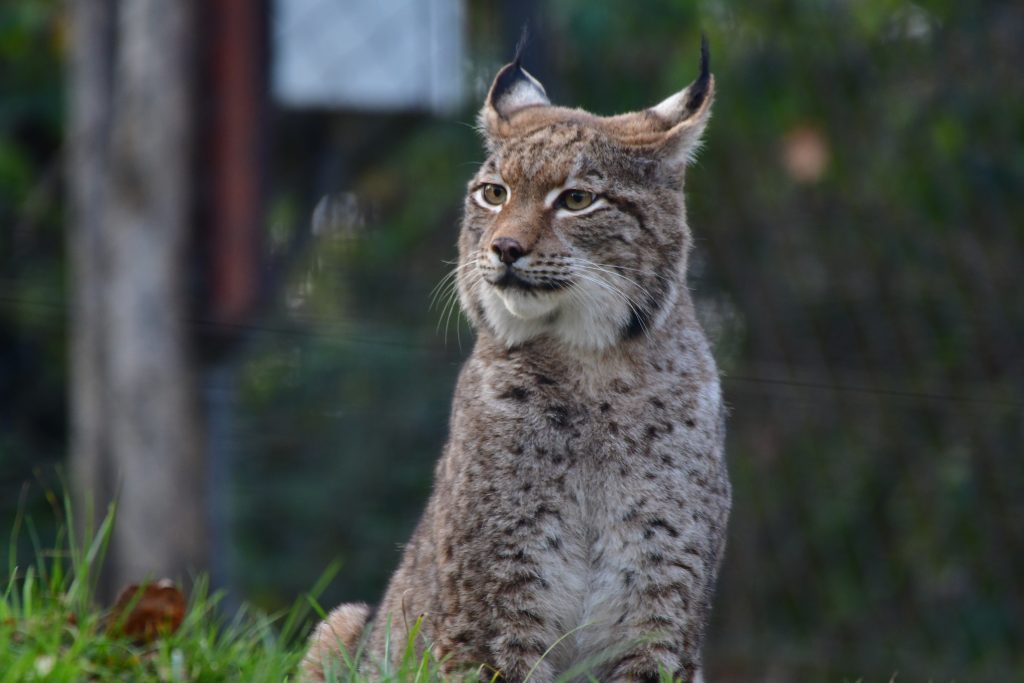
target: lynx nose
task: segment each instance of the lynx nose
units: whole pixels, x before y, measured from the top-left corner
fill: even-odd
[[[511,265],[518,259],[524,255],[525,251],[521,244],[515,239],[508,237],[499,237],[494,240],[491,245],[492,251],[498,256],[501,261],[507,265]]]

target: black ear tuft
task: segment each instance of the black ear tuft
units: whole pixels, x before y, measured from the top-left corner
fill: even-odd
[[[715,90],[715,82],[710,70],[709,47],[707,37],[702,34],[700,68],[697,78],[681,91],[667,98],[644,113],[665,135],[660,147],[664,154],[664,158],[675,164],[691,164],[701,143],[701,137],[708,121]]]
[[[697,79],[689,86],[687,94],[687,100],[684,107],[687,115],[691,114],[699,109],[708,95],[710,82],[710,72],[709,45],[706,34],[702,33],[701,46],[701,50],[700,71]]]
[[[520,37],[516,44],[514,52],[513,63],[517,65],[521,63],[522,56],[529,39],[529,32],[528,23],[524,23],[522,27]]]
[[[528,27],[524,24],[521,36],[516,47],[513,61],[502,67],[498,72],[488,92],[485,103],[478,116],[478,123],[489,145],[497,138],[504,137],[510,133],[506,125],[518,111],[531,107],[551,105],[542,84],[522,67],[522,56],[528,37]]]

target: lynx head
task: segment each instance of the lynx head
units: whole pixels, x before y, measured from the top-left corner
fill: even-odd
[[[685,89],[644,111],[606,117],[550,104],[543,86],[515,61],[499,70],[478,119],[489,155],[469,185],[459,246],[458,286],[461,303],[473,323],[511,347],[544,335],[576,349],[600,350],[643,336],[659,326],[684,292],[687,255],[691,241],[685,217],[683,173],[698,147],[710,113],[714,83],[709,71],[707,44],[703,41],[699,77]]]

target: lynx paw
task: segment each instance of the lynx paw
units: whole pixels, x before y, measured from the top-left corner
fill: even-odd
[[[360,603],[342,604],[333,610],[316,628],[309,638],[309,649],[302,663],[303,681],[310,683],[324,682],[325,670],[341,673],[345,668],[342,650],[353,656],[371,611],[368,605]]]

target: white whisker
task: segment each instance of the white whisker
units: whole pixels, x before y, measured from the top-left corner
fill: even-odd
[[[442,297],[442,292],[447,289],[451,282],[455,281],[459,273],[464,269],[472,265],[472,263],[458,264],[441,278],[441,279],[430,292],[431,300],[431,308],[435,305],[437,299]]]
[[[593,272],[599,272],[621,279],[639,289],[641,294],[649,298],[651,297],[649,290],[641,285],[637,281],[618,272],[613,268],[618,268],[618,266],[609,267],[600,265],[577,257],[575,260],[577,266],[584,268]]]
[[[619,288],[594,274],[595,271],[589,270],[581,270],[577,273],[579,277],[596,285],[614,296],[618,297],[631,311],[637,318],[645,335],[649,337],[650,333],[644,320],[643,308],[629,296]]]

